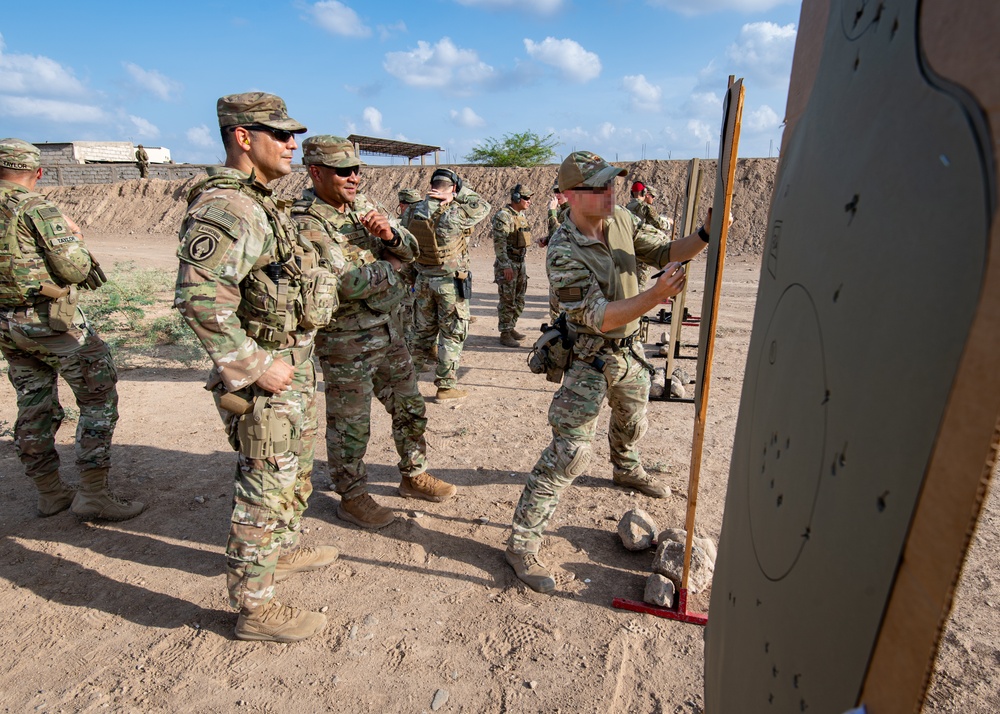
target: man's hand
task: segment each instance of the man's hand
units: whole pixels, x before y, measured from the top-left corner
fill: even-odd
[[[442,204],[448,204],[453,200],[455,195],[454,186],[451,186],[446,189],[437,189],[433,188],[428,192],[427,197],[441,201]]]
[[[505,282],[511,282],[514,278],[514,272],[512,268],[505,268],[503,271],[503,277]]]
[[[367,229],[369,233],[379,238],[385,242],[391,242],[394,238],[392,232],[392,228],[386,216],[373,209],[359,219],[363,226]]]
[[[657,279],[654,285],[654,289],[661,298],[667,298],[672,297],[680,293],[683,289],[686,282],[686,273],[682,264],[675,262],[671,262],[666,265]]]
[[[548,205],[548,209],[551,210],[557,209],[559,204],[557,198],[554,196],[549,199]]]
[[[294,372],[294,367],[280,359],[275,359],[265,372],[256,381],[257,386],[273,394],[279,394],[288,388],[292,383]]]

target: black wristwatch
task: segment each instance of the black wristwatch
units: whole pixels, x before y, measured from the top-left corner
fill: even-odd
[[[699,229],[697,233],[698,236],[703,242],[708,243],[710,238],[709,234],[703,224]]]
[[[401,236],[396,229],[397,228],[391,227],[392,237],[391,241],[383,241],[387,247],[398,247],[402,241]]]

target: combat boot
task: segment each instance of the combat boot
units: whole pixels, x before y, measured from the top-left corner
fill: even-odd
[[[507,562],[514,570],[517,577],[532,589],[540,593],[548,593],[554,590],[556,586],[556,581],[554,576],[544,564],[539,561],[536,553],[526,553],[520,554],[507,549],[504,554]]]
[[[522,340],[526,338],[525,334],[520,332],[517,330],[512,328],[509,332],[514,339],[518,340]]]
[[[436,394],[436,400],[439,401],[461,399],[467,397],[469,393],[465,390],[454,388],[438,388]]]
[[[394,522],[396,517],[392,511],[377,504],[367,492],[355,498],[342,498],[337,509],[337,515],[341,519],[367,529],[380,529]]]
[[[326,623],[326,616],[320,613],[302,610],[281,604],[276,599],[272,599],[252,613],[248,614],[240,613],[234,632],[236,639],[254,641],[266,641],[284,643],[300,641],[316,634],[322,630]]]
[[[48,517],[56,514],[68,508],[72,503],[76,493],[76,489],[62,481],[58,469],[47,474],[32,477],[38,491],[38,499],[37,512],[40,517]]]
[[[100,520],[123,521],[139,515],[147,507],[144,503],[136,501],[130,502],[119,497],[110,491],[107,485],[108,468],[97,468],[83,471],[81,475],[80,487],[76,494],[71,507],[72,513],[82,520]]]
[[[290,552],[279,556],[274,573],[274,581],[280,581],[295,573],[304,572],[315,570],[328,566],[338,558],[339,552],[334,546],[319,546],[315,547],[300,547]]]
[[[506,347],[519,348],[521,345],[514,336],[512,331],[505,331],[500,333],[500,344]]]
[[[442,502],[451,498],[456,494],[457,488],[453,485],[435,477],[426,472],[422,472],[411,477],[403,476],[399,488],[400,495],[406,498],[416,498],[434,502]]]
[[[613,480],[614,484],[621,487],[637,491],[649,496],[656,498],[663,498],[671,496],[671,490],[664,482],[649,475],[640,467],[631,473],[622,475],[614,475]]]

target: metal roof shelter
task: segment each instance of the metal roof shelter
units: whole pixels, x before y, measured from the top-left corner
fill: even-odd
[[[424,166],[426,154],[434,153],[434,164],[437,165],[441,147],[380,138],[363,136],[352,134],[348,138],[354,145],[359,155],[363,152],[371,155],[388,156],[404,156],[412,164],[414,158],[420,157],[420,164]]]

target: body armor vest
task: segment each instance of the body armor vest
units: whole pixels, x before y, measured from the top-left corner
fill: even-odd
[[[0,307],[19,307],[45,300],[39,296],[38,291],[42,283],[55,283],[45,261],[42,245],[32,255],[26,255],[21,252],[18,234],[18,226],[21,217],[31,208],[45,201],[41,194],[19,191],[13,191],[4,195],[0,193]]]
[[[524,214],[511,210],[514,220],[515,230],[510,239],[508,245],[508,255],[512,258],[519,260],[523,258],[531,241],[531,233],[530,226],[526,217]]]
[[[460,238],[451,243],[443,246],[438,244],[436,232],[437,224],[446,207],[442,205],[429,217],[414,212],[407,227],[416,239],[421,253],[416,259],[419,264],[430,266],[441,266],[448,260],[461,256],[466,250],[468,233],[463,231]]]

